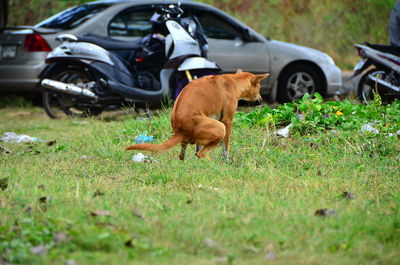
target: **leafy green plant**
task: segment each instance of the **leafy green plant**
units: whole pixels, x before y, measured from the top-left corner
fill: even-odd
[[[292,103],[288,103],[278,106],[275,110],[267,106],[260,109],[256,109],[248,113],[238,112],[235,119],[243,126],[285,126],[292,123],[294,132],[301,135],[317,133],[324,130],[331,129],[352,130],[359,129],[364,124],[373,123],[375,128],[387,133],[394,133],[400,130],[400,102],[397,101],[389,105],[382,105],[378,96],[368,105],[358,104],[349,100],[324,102],[322,97],[319,93],[315,93],[312,97],[308,92],[303,98]]]

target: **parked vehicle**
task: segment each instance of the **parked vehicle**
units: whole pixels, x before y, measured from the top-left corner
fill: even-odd
[[[187,15],[197,17],[202,26],[207,37],[209,49],[208,58],[220,65],[224,73],[233,73],[239,68],[257,74],[271,72],[270,77],[262,83],[262,97],[267,100],[284,102],[299,98],[306,92],[318,91],[325,96],[331,96],[338,93],[342,85],[341,71],[327,54],[314,49],[266,38],[249,27],[218,9],[208,5],[192,1],[183,1],[181,7]],[[149,34],[151,27],[150,19],[154,11],[153,5],[177,3],[176,0],[120,0],[116,1],[100,1],[83,4],[66,10],[38,24],[30,29],[15,31],[9,30],[0,35],[0,46],[7,50],[4,56],[0,56],[0,91],[13,91],[32,90],[38,82],[37,75],[45,68],[44,59],[49,51],[59,45],[55,40],[57,35],[67,33],[77,35],[91,33],[128,41],[138,40]]]
[[[182,18],[183,10],[177,5],[170,4],[156,7],[157,11],[152,16],[152,32],[142,39],[139,43],[123,42],[110,38],[93,35],[88,35],[80,37],[70,34],[63,34],[58,37],[62,44],[49,53],[45,61],[49,64],[39,76],[44,90],[43,95],[43,105],[48,115],[52,118],[58,118],[61,113],[68,115],[77,115],[98,114],[105,109],[119,107],[123,104],[137,104],[145,106],[159,107],[170,99],[177,97],[183,86],[194,78],[204,75],[218,73],[220,69],[218,65],[206,59],[206,39],[199,23],[192,17]]]
[[[359,63],[355,66],[352,78],[361,75],[357,90],[360,101],[367,103],[373,99],[375,93],[379,94],[383,103],[390,103],[395,99],[400,97],[400,48],[392,46],[365,43],[365,45],[355,44],[359,56],[362,58]]]

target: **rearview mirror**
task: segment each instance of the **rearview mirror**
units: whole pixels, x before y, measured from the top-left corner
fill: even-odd
[[[247,42],[251,42],[255,41],[255,37],[250,33],[249,29],[246,28],[244,31],[244,37],[243,41]]]

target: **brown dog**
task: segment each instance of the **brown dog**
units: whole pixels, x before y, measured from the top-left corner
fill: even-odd
[[[260,81],[268,77],[269,73],[257,75],[239,70],[234,74],[228,74],[212,76],[206,76],[192,81],[184,88],[178,97],[174,105],[171,120],[172,127],[174,131],[173,137],[163,144],[152,144],[148,143],[131,145],[125,148],[125,150],[144,150],[156,152],[162,152],[171,148],[180,143],[182,146],[179,158],[184,161],[186,148],[188,144],[195,144],[200,147],[196,154],[198,158],[204,157],[209,150],[223,141],[223,153],[224,157],[228,157],[229,138],[231,133],[233,117],[240,99],[248,101],[261,101],[260,90]]]

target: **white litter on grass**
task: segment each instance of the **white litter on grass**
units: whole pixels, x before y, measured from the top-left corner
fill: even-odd
[[[220,190],[219,188],[215,187],[208,186],[204,186],[201,184],[199,184],[198,187],[198,189],[202,190],[206,190],[210,191],[219,192]]]
[[[159,163],[158,161],[141,153],[139,153],[134,155],[133,154],[132,160],[137,163]]]
[[[72,124],[83,125],[89,124],[89,122],[85,121],[72,121]]]
[[[379,130],[373,127],[374,123],[369,123],[362,125],[361,130],[361,132],[366,133],[366,132],[371,133],[379,134],[380,132]]]
[[[391,137],[396,136],[400,138],[400,130],[395,133],[390,133],[389,132],[388,137]]]
[[[39,138],[21,134],[22,135],[19,135],[13,132],[5,132],[4,135],[4,137],[1,137],[0,140],[1,141],[9,143],[15,143],[28,142],[30,143],[38,141],[43,141],[39,139]]]
[[[287,138],[289,137],[289,133],[290,129],[293,125],[292,123],[290,124],[284,128],[277,131],[276,134],[283,137]]]
[[[142,153],[138,153],[138,154],[133,155],[132,159],[133,161],[138,163],[143,162],[145,161],[143,160],[145,160],[147,156],[143,155]]]

